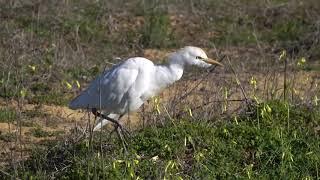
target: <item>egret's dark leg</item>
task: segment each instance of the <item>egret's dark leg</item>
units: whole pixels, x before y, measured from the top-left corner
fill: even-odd
[[[93,108],[92,111],[93,114],[98,117],[108,120],[113,123],[120,127],[122,127],[122,126],[118,121],[111,118],[105,115],[100,113],[101,112],[98,112],[96,108]]]
[[[127,142],[126,142],[124,137],[122,133],[122,130],[118,127],[121,127],[119,126],[117,127],[116,128],[117,134],[119,138],[120,138],[125,151],[126,153],[127,151],[127,146],[128,146]]]
[[[131,135],[129,131],[121,126],[120,127],[121,131],[123,131],[125,136],[126,136],[128,137],[126,138],[131,137]],[[126,114],[121,114],[119,117],[119,121],[124,115]]]
[[[130,138],[131,136],[130,132],[120,124],[121,125],[114,124],[114,128],[110,133],[110,137],[112,133],[117,132],[118,134],[118,130],[122,130],[121,131],[124,136],[121,136],[125,138]],[[118,120],[119,120],[125,115],[123,114],[119,116]]]
[[[113,130],[110,134],[113,132],[116,131],[119,138],[121,140],[125,150],[127,153],[127,147],[126,149],[127,144],[123,135],[122,132],[127,133],[129,132],[127,131],[126,131],[118,121],[107,116],[99,112],[98,112],[96,108],[93,108],[92,111],[93,114],[98,117],[108,120],[113,123],[114,123],[115,127],[115,130]],[[124,115],[120,115],[119,120],[120,118]]]

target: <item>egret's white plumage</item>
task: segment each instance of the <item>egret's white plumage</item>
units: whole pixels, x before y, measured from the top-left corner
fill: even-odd
[[[96,109],[101,110],[108,114],[108,117],[113,119],[131,111],[136,111],[146,100],[155,95],[164,88],[178,80],[182,77],[184,68],[187,66],[194,65],[201,67],[208,67],[212,64],[222,65],[216,61],[209,59],[204,51],[197,47],[187,46],[170,55],[169,58],[169,63],[164,65],[156,65],[151,61],[142,57],[137,57],[131,58],[119,64],[104,72],[93,81],[85,91],[84,91],[70,103],[70,109],[76,109],[80,108],[89,109]],[[98,124],[94,130],[100,129],[108,121],[104,120]]]

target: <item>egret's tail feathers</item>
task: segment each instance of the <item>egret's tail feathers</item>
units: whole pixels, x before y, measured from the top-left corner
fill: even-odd
[[[101,128],[109,123],[110,123],[110,121],[105,119],[103,119],[97,123],[93,130],[93,131],[97,131],[101,130]],[[118,114],[114,114],[112,113],[108,115],[108,117],[113,119],[115,120],[119,120],[119,116],[120,117]]]
[[[94,127],[93,131],[100,131],[102,128],[104,126],[110,122],[111,121],[105,120],[107,119],[102,119],[101,121],[97,123],[98,124]]]
[[[88,108],[88,98],[86,98],[86,96],[82,94],[80,94],[80,95],[73,99],[69,104],[69,108],[72,109],[87,108]]]

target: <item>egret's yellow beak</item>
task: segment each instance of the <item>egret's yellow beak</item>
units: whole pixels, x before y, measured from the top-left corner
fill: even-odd
[[[205,62],[213,65],[224,66],[224,65],[215,60],[208,58],[207,59],[203,59],[204,62],[205,60]]]

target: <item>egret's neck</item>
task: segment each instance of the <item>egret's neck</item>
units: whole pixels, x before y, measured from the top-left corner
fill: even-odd
[[[160,83],[158,85],[162,88],[166,87],[170,85],[181,78],[183,74],[183,69],[185,68],[181,65],[170,61],[169,64],[163,65],[159,65],[157,66],[156,75],[156,82]]]

